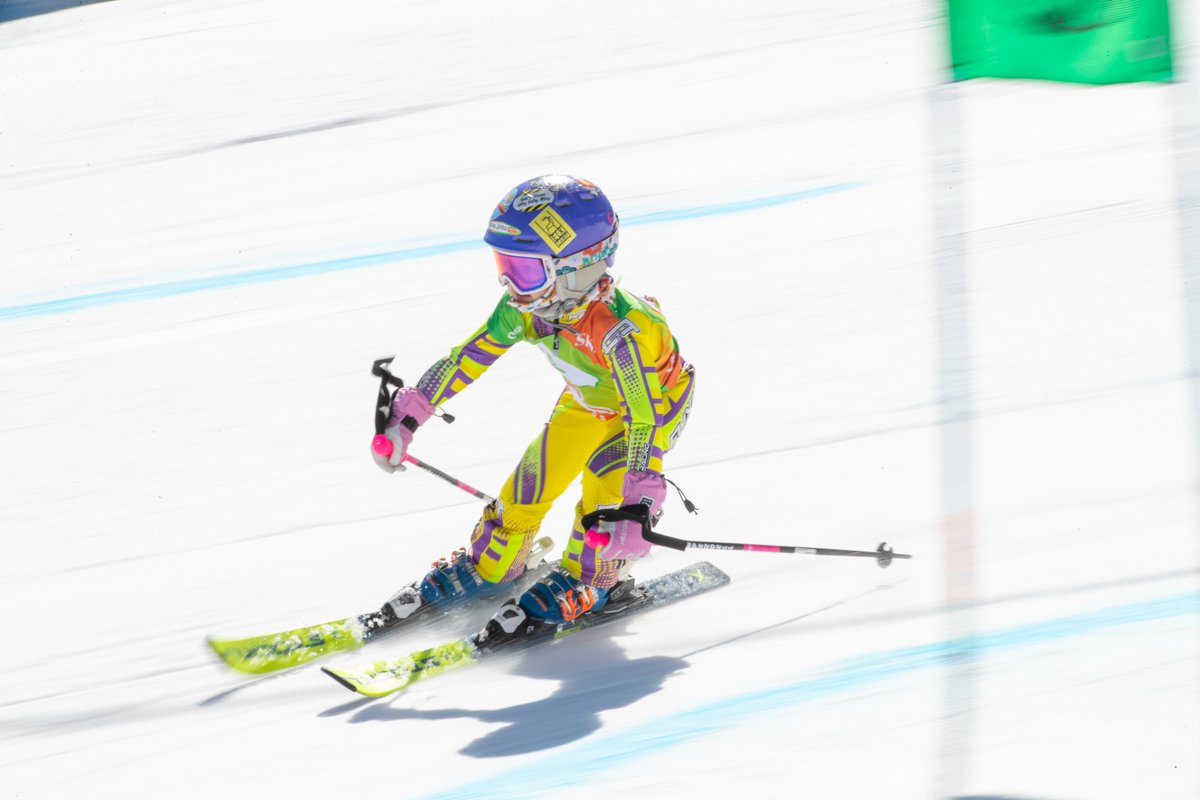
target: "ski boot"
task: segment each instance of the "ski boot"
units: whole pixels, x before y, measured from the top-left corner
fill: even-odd
[[[426,612],[434,606],[446,609],[474,598],[497,592],[505,591],[510,583],[490,583],[481,578],[465,547],[451,552],[450,558],[441,558],[434,562],[431,569],[421,581],[403,588],[387,601],[385,606],[391,609],[397,619],[407,619],[420,612]]]
[[[419,581],[401,588],[376,612],[359,618],[369,636],[379,631],[396,627],[403,623],[461,606],[474,599],[499,595],[510,590],[516,582],[491,583],[481,578],[465,547],[456,550],[447,558],[441,558],[434,562],[430,571]],[[526,571],[534,571],[542,565],[546,555],[553,546],[553,541],[548,537],[542,537],[535,542],[526,561]]]
[[[584,616],[603,616],[649,600],[631,577],[607,589],[593,587],[585,584],[558,568],[553,568],[547,575],[536,582],[518,598],[507,600],[474,639],[475,646],[482,651],[513,648],[552,635]]]
[[[586,585],[561,569],[552,569],[545,577],[535,583],[518,598],[517,603],[530,617],[545,622],[556,624],[572,621],[583,614],[599,612],[607,602],[608,590]]]

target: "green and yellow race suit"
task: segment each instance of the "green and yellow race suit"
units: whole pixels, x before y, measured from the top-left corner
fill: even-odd
[[[487,508],[472,537],[472,555],[482,576],[491,581],[511,580],[519,574],[541,522],[554,500],[583,472],[583,496],[578,505],[574,529],[563,560],[563,567],[587,583],[604,588],[615,583],[623,563],[605,561],[585,541],[579,518],[598,507],[620,505],[622,481],[627,470],[662,472],[662,457],[675,444],[690,411],[694,382],[694,368],[684,361],[657,301],[617,289],[606,299],[595,300],[553,323],[509,306],[507,294],[502,297],[484,325],[425,372],[416,387],[437,407],[471,384],[511,347],[523,341],[538,347],[564,379],[567,386],[544,429],[532,443],[501,491],[498,507]]]

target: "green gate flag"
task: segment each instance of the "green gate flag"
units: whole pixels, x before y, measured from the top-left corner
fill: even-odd
[[[956,81],[984,77],[1040,79],[1095,84],[1106,84],[1139,81],[1169,81],[1172,76],[1168,0],[949,0],[952,64]]]

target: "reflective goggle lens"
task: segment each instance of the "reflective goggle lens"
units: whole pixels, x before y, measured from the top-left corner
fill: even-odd
[[[546,287],[550,281],[549,271],[542,259],[535,257],[517,256],[493,250],[500,279],[506,279],[519,293],[528,294],[537,291]]]

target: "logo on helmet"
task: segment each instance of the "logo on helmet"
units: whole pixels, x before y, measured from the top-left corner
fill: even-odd
[[[533,187],[522,192],[512,203],[514,210],[522,212],[530,212],[542,210],[555,200],[555,194],[548,189],[540,187]]]
[[[581,268],[585,268],[602,260],[614,254],[617,247],[609,240],[605,240],[581,251],[583,255]]]
[[[498,234],[512,236],[516,236],[521,233],[521,229],[493,219],[488,226],[489,230]]]
[[[490,218],[495,219],[507,211],[513,200],[516,194],[515,189],[508,192],[499,202],[492,214]]]
[[[554,209],[547,207],[530,222],[530,226],[534,231],[556,254],[560,252],[576,238],[576,233]]]

